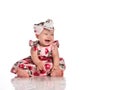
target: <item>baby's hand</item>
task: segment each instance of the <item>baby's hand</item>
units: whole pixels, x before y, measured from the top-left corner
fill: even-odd
[[[57,66],[55,65],[54,65],[51,71],[58,70],[59,68],[58,64]]]
[[[58,67],[60,66],[53,66],[53,67],[51,71],[51,76],[54,77],[62,77],[63,75],[63,71]]]
[[[39,62],[37,65],[37,70],[45,70],[44,63],[43,62]]]

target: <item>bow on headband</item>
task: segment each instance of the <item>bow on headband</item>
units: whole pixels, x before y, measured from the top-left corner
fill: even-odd
[[[54,22],[50,19],[49,19],[44,22],[42,22],[38,24],[34,24],[34,30],[35,34],[39,35],[42,31],[43,29],[54,30],[53,23]]]

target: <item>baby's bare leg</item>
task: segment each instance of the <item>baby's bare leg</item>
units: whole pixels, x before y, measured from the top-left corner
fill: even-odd
[[[28,78],[29,76],[28,72],[22,69],[18,68],[17,71],[17,73],[16,73],[18,77]]]

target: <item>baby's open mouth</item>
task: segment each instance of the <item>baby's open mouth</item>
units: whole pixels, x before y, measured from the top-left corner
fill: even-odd
[[[45,42],[49,43],[51,41],[49,40],[45,40]]]

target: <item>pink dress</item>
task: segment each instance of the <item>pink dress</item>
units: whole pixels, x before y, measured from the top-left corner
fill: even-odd
[[[30,41],[29,44],[33,49],[34,47],[34,49],[37,53],[38,54],[38,58],[43,62],[45,66],[45,70],[40,70],[38,71],[36,66],[33,62],[31,56],[29,56],[23,59],[16,62],[13,66],[11,70],[11,72],[16,74],[17,70],[17,68],[20,68],[28,72],[28,73],[30,77],[35,76],[50,76],[50,72],[53,66],[53,62],[52,51],[54,49],[54,45],[57,45],[59,48],[59,44],[58,41],[54,41],[53,44],[46,47],[42,47],[41,49],[39,42],[40,41]],[[60,58],[59,65],[60,69],[64,71],[65,69],[65,63],[63,58]]]

